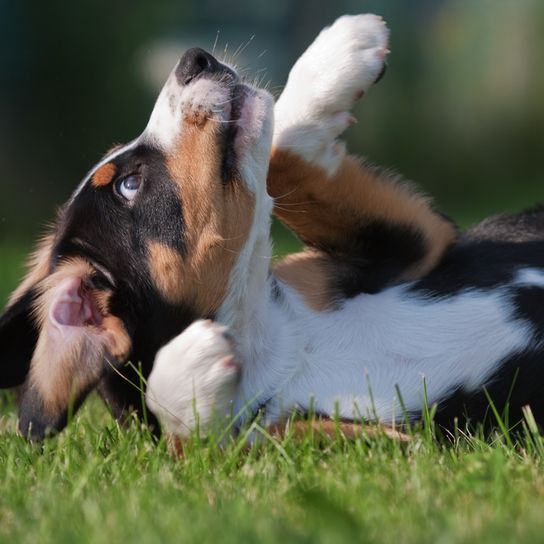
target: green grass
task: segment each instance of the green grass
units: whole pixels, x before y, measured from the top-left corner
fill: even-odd
[[[61,435],[40,445],[29,445],[16,434],[16,415],[12,396],[0,396],[0,543],[127,542],[231,542],[235,543],[376,542],[535,542],[544,539],[544,441],[535,431],[516,441],[497,434],[485,440],[477,436],[462,436],[453,444],[434,439],[432,426],[415,431],[411,443],[402,444],[381,436],[351,441],[341,438],[320,443],[310,435],[299,441],[289,436],[280,441],[265,439],[263,445],[248,450],[238,438],[219,448],[213,439],[202,441],[196,436],[188,443],[185,459],[171,458],[163,441],[158,444],[135,422],[123,430],[113,421],[98,399],[93,396]],[[0,296],[4,298],[17,281],[22,257],[28,248],[1,248]],[[278,253],[285,252],[288,242],[281,242]]]
[[[221,449],[212,441],[190,440],[184,460],[171,458],[163,441],[157,444],[135,423],[123,431],[114,423],[95,398],[79,414],[64,433],[40,446],[27,445],[14,431],[16,419],[10,404],[4,405],[0,446],[0,542],[231,542],[235,543],[276,542],[534,542],[540,540],[544,530],[544,496],[543,443],[541,438],[528,439],[511,447],[502,440],[461,439],[455,444],[444,445],[422,429],[407,446],[382,436],[370,439],[319,441],[309,435],[301,440],[269,441],[248,451],[236,439]]]

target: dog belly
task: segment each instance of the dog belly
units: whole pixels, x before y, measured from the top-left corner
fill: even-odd
[[[474,289],[446,298],[427,297],[413,291],[411,285],[392,288],[374,295],[361,295],[344,303],[341,310],[309,314],[301,310],[296,324],[303,342],[300,350],[305,357],[294,376],[283,385],[271,404],[272,412],[279,413],[296,407],[345,418],[379,419],[383,422],[404,419],[404,410],[412,417],[418,417],[426,399],[430,405],[459,401],[457,393],[461,391],[470,396],[478,393],[500,373],[504,361],[513,361],[535,341],[533,324],[517,315],[510,284],[491,290]],[[291,306],[301,303],[293,299]],[[512,385],[504,383],[504,389]]]

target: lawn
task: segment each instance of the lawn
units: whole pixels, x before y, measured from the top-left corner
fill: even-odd
[[[192,437],[183,460],[171,458],[163,441],[157,444],[136,422],[121,430],[94,396],[61,435],[41,445],[29,445],[16,434],[16,415],[12,396],[4,394],[0,399],[0,542],[94,542],[196,542],[270,543],[311,542],[541,542],[544,532],[544,440],[535,432],[529,432],[517,442],[498,433],[485,440],[478,436],[461,436],[452,444],[434,437],[432,425],[415,430],[411,441],[405,445],[382,436],[347,441],[340,435],[334,440],[318,441],[314,434],[297,440],[289,436],[279,441],[263,437],[263,444],[248,451],[240,438],[219,449],[213,437],[206,441]],[[3,300],[16,281],[25,247],[1,247],[0,296]]]

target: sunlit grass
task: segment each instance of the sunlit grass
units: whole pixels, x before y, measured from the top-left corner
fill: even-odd
[[[499,433],[486,440],[476,435],[461,436],[452,444],[436,438],[426,429],[415,430],[411,442],[401,443],[382,436],[347,441],[340,435],[333,440],[309,433],[303,438],[264,439],[261,445],[248,449],[236,437],[221,448],[212,438],[205,441],[196,436],[187,442],[184,459],[171,457],[163,440],[158,443],[135,422],[123,430],[110,418],[97,399],[92,399],[63,433],[41,445],[29,445],[15,434],[15,414],[5,406],[0,439],[0,541],[5,542],[271,542],[534,542],[544,530],[544,482],[542,438],[530,433],[510,446]]]
[[[186,443],[184,459],[171,457],[164,440],[158,442],[134,420],[127,428],[120,428],[97,398],[92,396],[63,433],[39,446],[26,443],[16,432],[16,416],[13,395],[0,396],[0,542],[58,543],[69,542],[198,542],[269,543],[342,542],[539,542],[544,530],[544,442],[529,412],[522,435],[514,436],[497,432],[486,438],[480,433],[459,433],[454,441],[445,441],[432,425],[432,410],[427,410],[427,424],[410,432],[413,438],[405,444],[382,435],[347,440],[340,434],[333,440],[311,433],[301,438],[272,439],[263,435],[260,445],[249,449],[238,437],[219,447],[214,436],[205,440],[195,435]],[[0,295],[4,298],[17,283],[27,246],[1,248]],[[297,249],[297,241],[278,235],[277,254]]]

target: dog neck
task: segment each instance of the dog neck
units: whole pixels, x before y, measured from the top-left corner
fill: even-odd
[[[271,214],[273,204],[265,189],[267,171],[262,171],[257,175],[253,174],[253,181],[252,185],[255,189],[255,206],[253,220],[248,238],[241,251],[230,276],[227,294],[218,312],[216,319],[229,327],[232,335],[240,344],[241,355],[245,356],[249,348],[249,339],[253,337],[254,330],[265,314],[272,289],[269,279],[272,248],[270,237]]]
[[[228,293],[216,317],[217,321],[228,326],[233,340],[236,353],[243,368],[239,392],[234,407],[236,414],[244,408],[248,408],[246,415],[251,413],[263,400],[277,381],[277,370],[289,360],[291,353],[288,329],[282,305],[276,302],[277,283],[271,270],[272,245],[270,237],[271,214],[273,202],[264,189],[264,180],[261,186],[264,194],[257,194],[252,228],[231,275]]]

